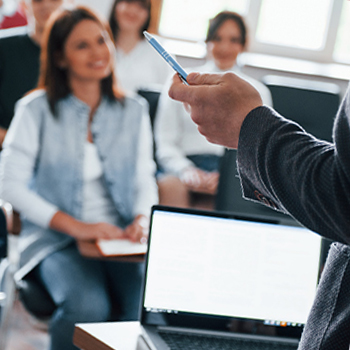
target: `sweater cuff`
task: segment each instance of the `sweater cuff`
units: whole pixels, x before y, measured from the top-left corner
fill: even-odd
[[[256,201],[261,201],[260,191],[257,193],[257,184],[261,184],[261,180],[260,176],[262,169],[259,169],[259,158],[261,155],[262,149],[270,135],[271,128],[274,128],[275,123],[279,122],[280,118],[279,114],[271,108],[266,106],[260,106],[251,111],[247,116],[242,124],[239,139],[237,153],[237,165],[244,197]]]

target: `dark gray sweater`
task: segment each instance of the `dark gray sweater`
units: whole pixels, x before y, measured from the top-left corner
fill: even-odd
[[[349,88],[334,122],[333,143],[321,141],[308,134],[298,125],[285,119],[269,107],[260,107],[252,111],[243,123],[240,136],[237,161],[245,198],[262,202],[269,203],[271,207],[288,213],[305,226],[323,236],[337,242],[332,245],[321,279],[315,301],[303,333],[299,349],[306,350],[322,349],[333,350],[349,350],[350,334],[350,177],[350,93]]]

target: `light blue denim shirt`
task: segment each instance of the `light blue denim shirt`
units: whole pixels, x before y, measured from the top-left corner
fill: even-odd
[[[57,209],[81,220],[83,200],[83,174],[84,146],[87,137],[90,108],[71,94],[57,103],[57,117],[52,116],[46,94],[42,89],[23,98],[18,104],[13,122],[10,127],[8,136],[5,141],[1,162],[1,197],[10,202],[22,213],[22,230],[20,238],[21,267],[16,276],[20,279],[49,254],[73,242],[72,237],[49,229],[47,221]],[[102,165],[106,187],[116,207],[118,225],[123,228],[130,223],[136,214],[134,210],[140,186],[137,185],[136,173],[140,171],[137,164],[140,149],[149,147],[149,162],[144,164],[152,164],[144,169],[144,186],[149,193],[146,211],[157,201],[156,188],[152,156],[151,145],[140,145],[141,134],[141,125],[145,122],[147,106],[142,99],[126,97],[123,104],[103,98],[94,115],[91,127],[93,137]],[[49,213],[45,222],[36,221],[35,217],[37,208],[28,208],[28,202],[22,207],[20,202],[23,198],[38,204],[38,208]],[[25,133],[22,129],[27,117],[31,120]],[[31,135],[31,142],[23,143],[23,138],[27,138],[27,134]],[[19,172],[23,170],[22,174],[14,175],[14,169]],[[27,192],[28,196],[23,197],[22,191]],[[151,133],[150,127],[146,130]],[[23,137],[19,136],[22,131]],[[147,138],[152,139],[150,134]]]

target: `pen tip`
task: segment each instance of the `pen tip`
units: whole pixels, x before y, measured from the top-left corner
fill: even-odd
[[[143,31],[144,36],[148,39],[151,39],[151,35],[146,31]]]

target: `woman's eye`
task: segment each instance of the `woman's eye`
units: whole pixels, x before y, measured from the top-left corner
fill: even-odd
[[[237,38],[231,38],[230,42],[231,40],[231,44],[232,43],[240,44],[242,42],[241,38],[239,38],[235,37]]]
[[[105,38],[104,37],[100,37],[98,40],[99,45],[100,44],[104,44],[105,42]]]
[[[77,49],[83,49],[87,48],[88,45],[84,42],[82,42],[77,45]]]

